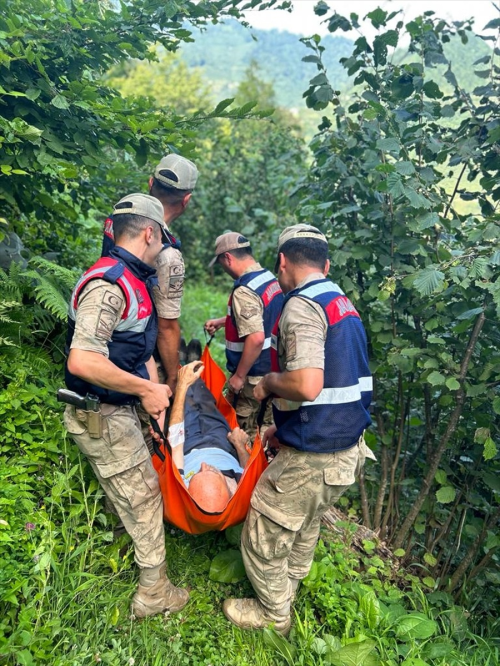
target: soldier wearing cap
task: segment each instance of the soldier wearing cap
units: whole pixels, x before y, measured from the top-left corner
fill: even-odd
[[[338,286],[326,278],[329,268],[327,239],[317,228],[300,224],[285,229],[279,237],[277,266],[279,282],[285,295],[282,314],[273,334],[273,371],[263,377],[253,392],[258,400],[273,394],[274,425],[263,437],[280,450],[255,487],[242,535],[242,554],[247,574],[257,595],[257,599],[228,599],[223,604],[224,615],[234,624],[243,628],[263,628],[272,623],[277,631],[286,634],[290,627],[291,602],[299,583],[309,573],[319,532],[321,517],[354,481],[367,456],[374,457],[364,442],[363,432],[371,422],[368,410],[372,393],[372,378],[369,368],[365,330],[356,309]]]
[[[159,282],[152,292],[158,315],[158,332],[157,349],[164,371],[160,368],[161,380],[166,382],[174,392],[175,391],[179,361],[179,351],[181,335],[179,322],[185,270],[179,242],[170,232],[169,227],[186,209],[197,181],[198,171],[193,162],[179,155],[171,154],[162,158],[149,182],[149,194],[159,200],[163,207],[166,230],[164,237],[164,247],[157,260],[156,266]],[[108,256],[114,244],[113,217],[105,220],[102,256]]]
[[[225,337],[227,368],[231,375],[228,381],[229,391],[227,398],[235,407],[239,425],[253,440],[256,431],[260,405],[253,395],[253,389],[271,368],[271,331],[281,311],[283,299],[282,291],[274,275],[255,261],[250,244],[247,238],[236,232],[229,232],[217,237],[215,247],[215,256],[210,265],[217,263],[235,280],[229,299],[227,316],[219,319],[209,320],[205,323],[205,328],[212,336],[220,327],[225,326]],[[262,422],[267,426],[272,424],[271,406],[269,402]]]
[[[107,257],[103,257],[82,275],[73,292],[70,303],[67,342],[66,386],[82,396],[92,394],[100,399],[100,414],[67,406],[64,417],[66,428],[88,459],[103,490],[114,506],[134,544],[136,562],[140,569],[140,582],[131,607],[135,615],[142,618],[165,610],[176,611],[184,607],[189,598],[188,591],[173,586],[166,574],[162,499],[157,475],[153,467],[136,412],[136,405],[141,404],[148,414],[157,419],[169,405],[170,387],[150,380],[154,375],[156,367],[152,359],[157,337],[157,318],[152,299],[152,291],[156,282],[155,264],[167,232],[162,204],[156,198],[141,193],[125,196],[114,208],[113,221],[116,244]]]

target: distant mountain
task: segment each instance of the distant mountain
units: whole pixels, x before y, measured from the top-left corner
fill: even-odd
[[[303,110],[305,105],[302,96],[317,71],[315,64],[302,62],[302,58],[313,52],[301,43],[298,35],[284,31],[247,29],[236,21],[229,20],[222,24],[210,25],[202,32],[193,32],[194,42],[183,44],[180,48],[181,57],[189,66],[203,68],[205,81],[210,82],[215,100],[233,96],[249,65],[253,60],[259,65],[261,79],[273,84],[278,105],[290,109]],[[459,84],[470,92],[478,85],[483,85],[484,81],[474,75],[474,69],[484,69],[485,65],[474,68],[473,63],[484,55],[491,54],[491,47],[474,34],[465,46],[457,36],[444,46],[446,54],[451,60]],[[330,81],[335,88],[342,91],[352,86],[343,67],[339,63],[339,59],[350,56],[354,42],[344,37],[328,35],[321,38],[321,43],[325,48],[323,57]],[[441,66],[432,72],[432,78],[449,90],[444,78],[445,67]],[[416,56],[403,56],[402,50],[394,53],[394,62],[411,59]]]
[[[212,83],[214,95],[217,99],[234,96],[239,83],[244,77],[245,71],[253,59],[259,66],[263,80],[274,83],[276,99],[280,106],[291,109],[305,106],[301,95],[309,86],[309,81],[317,72],[315,64],[301,62],[302,58],[313,52],[301,43],[298,36],[289,32],[276,30],[249,30],[236,21],[229,20],[223,24],[211,25],[203,32],[193,34],[195,42],[181,45],[180,52],[183,60],[191,67],[203,67],[205,78]],[[352,41],[342,37],[334,37],[329,35],[321,39],[325,47],[324,60],[331,81],[339,89],[345,88],[348,79],[344,69],[339,63],[339,59],[350,54],[353,46]]]

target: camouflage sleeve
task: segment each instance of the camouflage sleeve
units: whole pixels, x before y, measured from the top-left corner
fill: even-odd
[[[285,308],[279,324],[280,332],[280,346],[279,351],[281,367],[289,371],[308,368],[317,368],[324,369],[324,354],[327,329],[327,323],[321,306],[299,297],[293,297]]]
[[[111,339],[114,330],[119,323],[125,307],[125,297],[119,285],[113,285],[103,280],[92,280],[83,290],[80,296],[76,316],[75,330],[71,344],[71,348],[100,353],[107,357],[109,356],[108,343]]]
[[[235,321],[239,336],[243,337],[256,332],[264,331],[264,324],[263,320],[264,312],[264,307],[261,298],[253,291],[243,286],[239,286],[233,293],[232,305]]]
[[[170,247],[161,251],[158,257],[156,266],[158,277],[158,286],[153,288],[153,296],[155,304],[159,317],[166,319],[178,319],[181,314],[181,301],[183,292],[184,276],[185,272],[184,263],[181,252],[178,250]]]

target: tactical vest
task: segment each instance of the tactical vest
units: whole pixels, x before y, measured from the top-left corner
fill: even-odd
[[[103,240],[101,254],[102,257],[108,257],[115,246],[113,226],[113,221],[112,217],[108,217],[104,222],[103,231]],[[174,237],[168,230],[164,230],[164,234],[168,237],[168,241],[163,243],[163,249],[170,247],[181,250],[181,242]]]
[[[360,317],[353,305],[338,286],[326,279],[307,283],[304,287],[289,292],[285,298],[283,310],[292,299],[298,297],[313,301],[322,307],[328,326],[325,344],[324,388],[314,401],[296,402],[277,397],[273,398],[273,414],[277,430],[276,435],[279,441],[298,450],[325,453],[347,449],[354,445],[371,422],[369,410],[372,394],[372,377],[369,369],[366,336]],[[279,320],[274,327],[271,353],[273,371],[280,371],[278,355],[279,341]]]
[[[145,364],[154,351],[158,331],[157,316],[147,283],[156,275],[154,270],[121,248],[113,248],[111,257],[103,257],[81,276],[72,294],[69,309],[66,351],[68,355],[75,328],[75,323],[79,297],[83,289],[93,279],[103,279],[110,283],[119,285],[125,297],[126,305],[120,322],[114,331],[108,344],[109,358],[117,367],[136,376],[149,380],[149,375]],[[70,373],[66,363],[65,376],[67,388],[83,395],[90,393],[98,396],[102,402],[119,405],[138,403],[138,398],[134,395],[117,392],[94,385]]]
[[[249,371],[247,376],[262,376],[271,371],[271,364],[270,350],[271,344],[271,334],[275,323],[279,317],[283,302],[283,295],[278,282],[272,273],[265,268],[245,274],[235,281],[229,298],[227,315],[225,325],[227,370],[233,374],[237,368],[242,355],[244,344],[244,338],[239,337],[232,309],[233,294],[237,287],[244,286],[251,290],[259,296],[264,306],[264,313],[263,318],[265,338],[261,354]]]

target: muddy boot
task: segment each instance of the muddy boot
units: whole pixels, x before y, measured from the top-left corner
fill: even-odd
[[[272,625],[277,632],[283,635],[287,635],[290,629],[291,623],[290,615],[271,617],[265,607],[256,599],[229,599],[224,601],[223,606],[223,610],[224,614],[229,621],[235,625],[243,629],[263,629]]]
[[[185,607],[189,600],[189,594],[187,590],[175,587],[170,581],[166,574],[166,566],[165,563],[157,567],[146,569],[142,569],[140,575],[140,581],[135,595],[134,596],[131,609],[133,614],[136,618],[142,618],[160,613],[164,611],[176,612]]]
[[[196,339],[192,339],[189,343],[187,347],[187,363],[189,363],[196,360],[200,360],[202,355],[202,349],[200,340]]]

